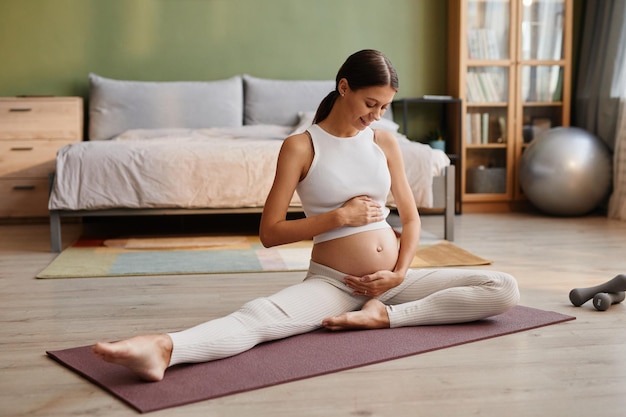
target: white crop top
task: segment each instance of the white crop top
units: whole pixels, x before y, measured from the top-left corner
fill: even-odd
[[[388,217],[389,209],[385,206],[391,185],[391,179],[385,154],[374,141],[374,131],[368,127],[353,137],[343,138],[331,135],[316,124],[308,128],[314,149],[314,157],[306,177],[297,186],[297,191],[303,206],[303,211],[307,217],[318,215],[338,208],[353,197],[364,195],[379,203],[383,209],[384,219]],[[334,229],[314,237],[314,244],[366,231],[390,227],[386,220],[355,227],[345,226]]]

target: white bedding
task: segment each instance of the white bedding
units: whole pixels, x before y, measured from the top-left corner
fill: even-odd
[[[289,127],[274,125],[254,125],[234,128],[134,130],[126,132],[112,140],[80,142],[63,147],[58,153],[56,176],[49,202],[50,210],[92,210],[122,208],[227,208],[262,207],[272,183],[281,142],[293,129]],[[409,141],[406,137],[397,134],[404,158],[408,178],[419,207],[433,207],[432,180],[451,162],[445,154],[426,145]],[[299,197],[295,195],[291,205],[300,206]]]

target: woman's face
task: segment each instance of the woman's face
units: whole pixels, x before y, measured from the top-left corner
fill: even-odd
[[[346,99],[348,112],[352,125],[359,130],[363,130],[373,122],[380,119],[391,104],[391,103],[397,91],[390,86],[374,86],[355,90],[347,89],[344,98]]]

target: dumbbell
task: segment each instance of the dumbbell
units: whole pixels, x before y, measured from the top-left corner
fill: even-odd
[[[617,293],[600,293],[596,294],[593,298],[593,306],[599,311],[604,311],[608,310],[611,305],[619,303],[626,298],[626,293],[622,291]]]
[[[619,274],[610,280],[602,284],[593,287],[583,288],[576,288],[570,291],[569,298],[574,306],[580,306],[594,297],[597,293],[618,293],[626,291],[626,274]]]

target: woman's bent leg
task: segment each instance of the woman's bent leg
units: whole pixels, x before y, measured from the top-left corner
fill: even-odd
[[[405,280],[401,285],[380,296],[379,300],[388,305],[387,309],[391,327],[424,325],[449,324],[473,321],[502,313],[516,305],[520,299],[517,283],[511,275],[497,271],[464,269],[446,269],[418,269],[409,271]]]

